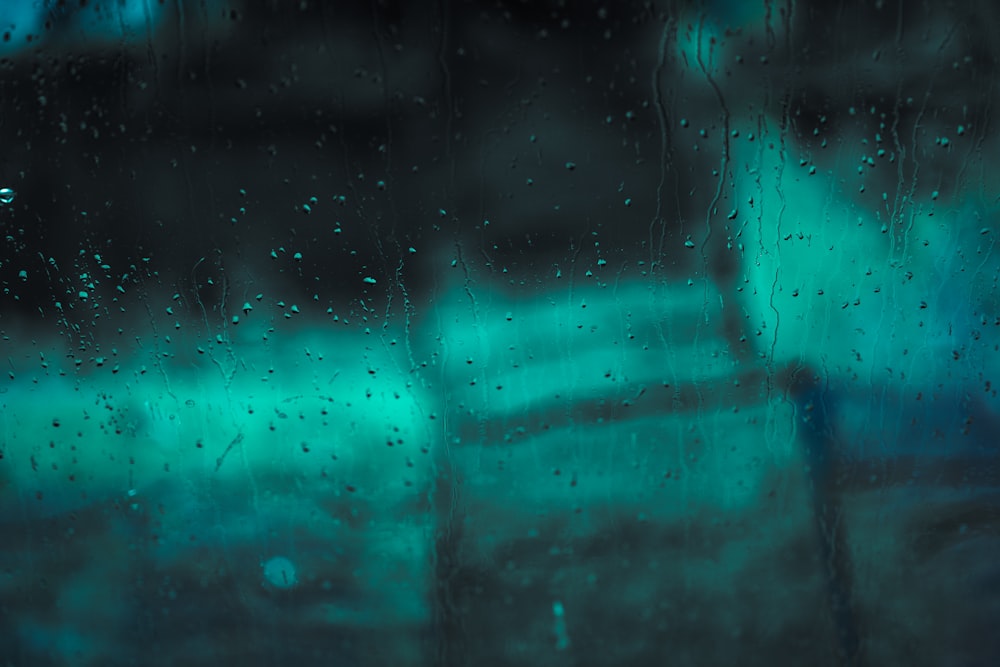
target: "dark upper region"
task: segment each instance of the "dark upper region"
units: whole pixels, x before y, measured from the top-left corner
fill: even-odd
[[[362,279],[374,275],[384,286],[398,280],[417,288],[430,273],[418,263],[458,239],[473,247],[484,242],[477,228],[485,214],[503,221],[496,250],[518,246],[533,233],[537,240],[518,249],[544,256],[546,225],[573,240],[586,224],[600,225],[621,202],[610,181],[595,200],[590,185],[633,160],[628,146],[608,161],[592,163],[552,138],[573,112],[586,110],[588,134],[611,113],[620,119],[640,101],[590,46],[606,20],[574,16],[569,30],[562,28],[555,4],[536,18],[537,6],[516,2],[507,7],[461,5],[445,15],[417,11],[412,3],[337,6],[313,2],[302,12],[272,3],[249,3],[217,16],[192,12],[164,15],[144,48],[73,43],[71,9],[61,9],[42,45],[4,59],[8,84],[1,105],[4,117],[18,119],[1,130],[6,147],[5,183],[19,192],[14,204],[1,211],[7,234],[0,273],[5,311],[31,318],[77,299],[80,292],[116,288],[183,288],[200,258],[221,254],[233,275],[277,276],[307,297],[318,292],[321,301],[372,289]],[[502,134],[512,126],[523,166],[534,153],[527,136],[538,131],[548,154],[535,191],[525,188],[525,169],[504,183],[513,144],[500,140],[484,184],[481,154],[491,132]],[[534,98],[536,107],[554,111],[554,130],[522,118],[521,101]],[[613,60],[617,61],[632,25],[620,17],[609,19],[619,35]],[[574,185],[564,165],[578,159],[583,180]],[[637,122],[640,140],[652,135],[651,115]],[[587,134],[570,134],[568,139],[583,146],[595,139]],[[585,87],[585,78],[595,73],[602,84]],[[535,31],[545,24],[552,35],[543,39]],[[531,45],[524,55],[513,48]]]
[[[335,301],[405,287],[411,294],[433,284],[457,253],[480,268],[534,271],[541,279],[557,264],[580,272],[656,260],[682,276],[707,261],[721,279],[735,271],[721,225],[701,254],[701,234],[716,191],[722,128],[719,102],[702,81],[678,72],[676,57],[667,57],[657,99],[651,85],[658,31],[666,18],[685,18],[689,4],[562,2],[399,3],[231,3],[218,12],[165,12],[148,42],[88,45],[72,42],[70,6],[54,15],[50,36],[0,62],[6,87],[0,102],[3,183],[19,192],[14,204],[0,209],[4,235],[0,279],[0,313],[32,320],[83,289],[184,291],[194,285],[193,269],[203,257],[221,257],[232,282],[255,294],[275,282],[297,300]],[[772,42],[734,31],[746,64],[730,63],[720,82],[732,113],[757,108],[761,80],[774,80],[777,91],[790,90],[787,109],[798,138],[806,141],[822,114],[836,139],[850,127],[847,106],[891,103],[899,86],[923,95],[928,59],[937,73],[924,114],[904,108],[902,121],[984,126],[986,74],[997,67],[987,27],[996,10],[985,7],[985,22],[958,8],[924,15],[904,8],[903,54],[893,51],[898,4],[796,3],[792,40]],[[954,163],[945,154],[921,162],[923,180],[946,183]],[[939,53],[933,19],[955,30]],[[687,234],[693,234],[698,252],[684,250]],[[726,17],[725,3],[710,3],[708,9]]]

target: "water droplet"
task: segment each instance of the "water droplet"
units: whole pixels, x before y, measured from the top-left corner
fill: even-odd
[[[5,205],[10,204],[14,201],[16,194],[14,190],[10,188],[5,187],[0,189],[0,203]]]
[[[265,581],[272,586],[278,589],[289,589],[295,586],[297,583],[296,569],[294,565],[288,558],[281,556],[277,556],[270,559],[262,565],[263,573]]]

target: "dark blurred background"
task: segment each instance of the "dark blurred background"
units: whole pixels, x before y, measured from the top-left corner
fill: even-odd
[[[923,156],[908,145],[915,128],[964,126],[982,142],[989,128],[996,56],[991,37],[997,10],[991,3],[907,6],[896,2],[787,3],[669,2],[345,2],[165,1],[22,2],[9,10],[2,52],[2,178],[18,197],[2,211],[6,241],[0,275],[4,327],[15,320],[84,329],[136,308],[138,294],[182,295],[220,308],[224,283],[239,303],[262,292],[322,315],[328,308],[350,309],[361,296],[379,308],[447,279],[452,260],[491,273],[510,272],[521,281],[646,261],[646,268],[686,277],[702,260],[682,247],[687,239],[705,251],[715,279],[724,282],[737,270],[725,245],[734,235],[705,231],[714,217],[725,225],[724,129],[732,116],[756,107],[793,133],[807,159],[820,168],[840,169],[842,155],[818,146],[879,132],[906,159],[869,181],[868,192],[913,198],[906,177],[919,163],[920,183],[946,192],[962,183],[962,157]]]
[[[889,2],[798,3],[586,2],[145,2],[14,2],[4,43],[2,105],[3,179],[19,196],[3,212],[7,239],[2,271],[4,313],[59,319],[54,302],[77,324],[113,307],[118,290],[191,288],[191,270],[228,271],[230,284],[317,300],[322,310],[338,300],[423,289],[461,243],[463,259],[489,268],[526,270],[541,262],[595,269],[598,262],[658,261],[675,272],[689,257],[676,249],[710,217],[721,165],[720,127],[730,115],[764,100],[810,151],[821,139],[813,131],[875,133],[879,116],[868,111],[896,112],[882,132],[905,145],[915,125],[965,126],[985,137],[996,54],[990,41],[997,10],[989,3],[947,8]],[[699,29],[729,29],[727,46],[705,44],[703,59],[720,61],[712,86],[678,45]],[[941,191],[955,186],[961,161],[927,160],[922,179]],[[721,277],[730,261],[720,252],[711,262]],[[895,189],[899,175],[886,170],[885,188]]]

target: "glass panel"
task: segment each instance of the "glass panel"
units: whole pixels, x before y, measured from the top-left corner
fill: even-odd
[[[250,0],[10,1],[0,41],[0,227],[0,338],[6,370],[0,381],[0,657],[4,665],[478,665],[829,664],[986,665],[1000,662],[994,624],[1000,609],[1000,412],[993,373],[999,368],[997,103],[999,11],[990,2],[908,3],[901,0],[608,2],[512,1],[327,3]]]

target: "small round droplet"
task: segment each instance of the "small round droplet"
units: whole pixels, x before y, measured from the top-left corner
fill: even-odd
[[[16,194],[14,190],[10,188],[5,187],[0,189],[0,203],[5,205],[10,204],[14,201]]]
[[[297,585],[296,569],[293,563],[287,558],[283,556],[275,556],[262,564],[263,573],[266,583],[278,589],[289,589]]]

